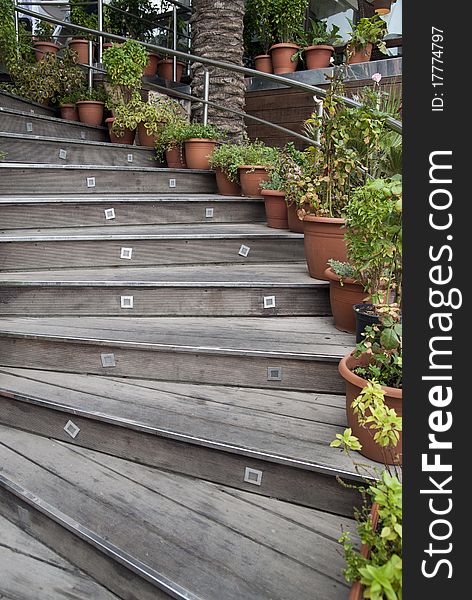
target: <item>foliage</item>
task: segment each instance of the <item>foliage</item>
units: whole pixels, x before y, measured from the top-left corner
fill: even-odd
[[[275,42],[297,42],[303,34],[303,25],[308,5],[308,0],[248,0],[246,8],[246,15],[245,22],[247,30],[245,35],[246,39],[246,46],[253,35],[258,38],[263,53],[267,53],[271,44]]]
[[[239,175],[238,168],[240,164],[240,144],[228,142],[226,143],[218,144],[209,158],[209,163],[212,168],[218,168],[233,182],[239,182]]]
[[[0,150],[0,160],[4,160],[6,158],[7,154],[4,152]]]
[[[152,18],[156,11],[151,0],[111,0],[107,14],[107,30],[108,32],[142,41],[147,41],[149,36],[148,33],[152,26]]]
[[[25,29],[25,24],[20,22],[19,33],[19,43],[17,43],[15,29],[13,2],[10,0],[0,0],[0,63],[3,62],[10,72],[15,72],[20,64],[34,62],[34,56],[31,48],[32,44],[31,33]]]
[[[355,26],[352,21],[348,19],[352,29],[347,48],[348,57],[353,55],[355,51],[363,50],[369,42],[377,47],[382,53],[387,54],[386,46],[383,39],[387,32],[387,24],[377,13],[371,17],[367,18],[361,18]]]
[[[271,169],[269,172],[269,180],[261,182],[260,186],[262,190],[263,189],[277,191],[283,191],[284,181],[278,169]]]
[[[377,179],[368,181],[365,185],[355,190],[349,203],[345,207],[346,230],[345,237],[347,243],[348,259],[359,274],[359,279],[372,298],[374,305],[383,302],[401,304],[402,280],[402,184],[400,175],[389,179]]]
[[[254,36],[257,39],[258,49],[252,51],[256,54],[267,54],[271,45],[274,43],[274,34],[271,26],[270,11],[271,2],[265,0],[247,0],[246,5],[244,28],[245,45],[248,50],[252,46]]]
[[[303,152],[296,150],[293,143],[288,143],[282,150],[280,154],[280,166],[284,184],[283,190],[285,193],[285,198],[288,205],[295,204],[298,208],[300,198],[303,194],[303,186],[300,182],[304,181],[306,176],[311,169],[307,154]]]
[[[46,42],[52,41],[53,34],[55,29],[55,26],[45,21],[41,21],[37,26],[34,32],[34,39],[37,41],[48,41]]]
[[[357,276],[356,271],[352,265],[346,262],[341,262],[334,259],[329,259],[328,263],[334,273],[338,275],[341,279],[341,285],[343,278],[350,278],[355,280]]]
[[[99,102],[106,103],[108,97],[106,92],[103,86],[98,86],[90,90],[87,88],[82,88],[78,94],[79,98],[77,101],[94,101]]]
[[[329,31],[328,31],[326,22],[318,20],[312,20],[310,23],[310,29],[302,34],[301,33],[300,40],[301,49],[292,56],[292,61],[295,61],[300,58],[303,62],[303,54],[308,47],[322,45],[336,46],[342,39],[338,33],[340,29],[337,25],[333,25]]]
[[[183,135],[184,137],[184,141],[193,138],[203,139],[218,140],[224,137],[224,132],[213,125],[209,124],[205,125],[201,123],[186,123],[184,129]]]
[[[156,153],[158,160],[163,160],[165,151],[177,148],[182,152],[183,145],[186,139],[188,121],[182,117],[177,116],[165,124],[155,142]]]
[[[354,373],[367,380],[374,380],[385,386],[397,388],[402,388],[402,325],[400,321],[400,312],[398,306],[379,307],[380,315],[380,325],[375,324],[365,328],[364,335],[364,340],[356,346],[355,357],[361,357],[364,365],[354,369]]]
[[[148,52],[136,41],[132,40],[128,40],[122,44],[114,44],[104,52],[102,60],[107,72],[107,76],[108,80],[114,88],[111,94],[111,103],[124,103],[130,101],[131,97],[141,89],[143,71],[147,64],[148,60]]]
[[[125,129],[129,129],[134,130],[140,123],[144,124],[146,131],[148,135],[156,135],[162,130],[166,123],[176,119],[181,114],[183,109],[177,101],[165,96],[160,96],[156,100],[144,102],[138,97],[132,98],[130,102],[125,104],[118,104],[114,106],[115,119],[112,128],[114,133],[118,136],[124,135]]]
[[[70,104],[75,104],[78,100],[82,99],[80,97],[82,93],[82,89],[80,88],[79,88],[66,93],[63,95],[59,97],[58,101],[59,105]]]
[[[69,3],[71,8],[70,15],[70,22],[77,25],[91,29],[98,30],[98,15],[95,13],[88,13],[81,5],[81,0],[73,0]],[[80,39],[94,40],[96,39],[94,35],[79,31],[74,31],[74,37]]]

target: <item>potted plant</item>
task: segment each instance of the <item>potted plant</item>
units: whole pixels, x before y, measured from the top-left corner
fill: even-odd
[[[253,142],[245,142],[241,144],[238,159],[238,172],[243,196],[250,197],[262,197],[261,188],[261,183],[269,179],[269,172],[277,160],[277,149],[273,147],[267,146],[261,141],[257,140]]]
[[[187,168],[184,152],[184,145],[187,132],[188,121],[182,117],[179,116],[167,122],[162,129],[155,143],[157,159],[161,161],[165,158],[168,168]]]
[[[300,233],[304,233],[304,220],[299,218],[298,214],[301,192],[301,188],[300,184],[310,167],[307,155],[307,153],[297,150],[291,141],[282,150],[279,154],[279,163],[281,176],[283,183],[283,189],[287,206],[287,216],[289,229],[293,232]]]
[[[353,310],[353,306],[364,302],[367,295],[362,284],[358,282],[358,274],[351,264],[330,259],[328,261],[329,266],[325,272],[325,279],[329,280],[330,284],[330,303],[335,327],[339,330],[351,333],[356,333],[356,319]]]
[[[254,56],[254,65],[256,70],[267,73],[273,73],[272,61],[269,50],[274,41],[270,18],[270,3],[265,0],[247,0],[246,5],[244,32],[246,45],[249,52],[254,51],[258,53]],[[254,38],[256,41],[255,48],[252,47]]]
[[[55,54],[60,50],[60,46],[52,40],[53,37],[55,26],[45,21],[41,21],[35,30],[33,45],[34,47],[36,60],[39,61],[45,58],[46,54]]]
[[[134,143],[138,121],[137,113],[131,103],[124,104],[114,104],[114,116],[108,117],[105,121],[109,131],[110,141],[114,143],[133,145]]]
[[[98,30],[98,17],[96,13],[91,13],[87,12],[82,8],[80,0],[73,0],[70,5],[70,17],[71,23],[91,29]],[[76,53],[76,63],[88,65],[89,63],[89,40],[95,41],[94,35],[81,32],[74,35],[68,45],[71,50]]]
[[[268,227],[278,229],[289,229],[288,222],[287,205],[285,201],[285,193],[283,190],[283,180],[280,171],[277,166],[270,170],[268,180],[261,183],[262,195],[264,199],[267,224]]]
[[[274,73],[277,74],[282,74],[294,72],[297,67],[297,61],[292,59],[293,55],[298,51],[300,47],[298,41],[303,30],[303,25],[308,5],[308,0],[271,0],[267,2],[269,13],[269,17],[272,28],[274,38],[276,43],[272,44],[270,51]]]
[[[360,341],[365,324],[377,322],[380,307],[391,304],[401,306],[402,288],[402,185],[401,176],[395,176],[389,179],[377,179],[368,181],[365,185],[356,189],[349,204],[345,209],[346,225],[345,236],[350,262],[356,270],[358,279],[373,300],[369,304],[355,305],[357,323],[357,340]]]
[[[136,107],[138,124],[138,136],[140,145],[151,147],[155,147],[157,138],[165,124],[179,117],[183,117],[185,112],[181,105],[175,100],[167,96],[151,93],[147,102],[139,102]]]
[[[157,72],[158,76],[167,81],[174,81],[178,84],[181,80],[183,75],[185,64],[183,61],[176,59],[176,75],[174,79],[173,69],[174,59],[170,54],[166,53],[162,59],[157,62]],[[162,47],[169,48],[173,48],[173,22],[169,21],[167,29],[161,29],[159,34],[153,38],[153,42],[157,45]],[[184,52],[188,52],[188,47],[182,36],[187,26],[187,22],[180,16],[178,16],[177,23],[177,50]]]
[[[241,196],[241,187],[239,181],[238,167],[240,163],[239,159],[240,147],[239,143],[233,143],[232,142],[217,144],[209,159],[210,167],[215,170],[218,190],[221,195],[230,196]]]
[[[377,13],[369,18],[361,18],[356,25],[348,19],[352,29],[346,50],[347,54],[348,64],[353,64],[370,61],[372,51],[374,44],[383,54],[387,54],[386,44],[383,40],[387,32],[387,24]]]
[[[339,30],[339,26],[333,25],[328,32],[327,25],[324,21],[313,20],[309,31],[304,35],[304,44],[300,51],[291,58],[295,60],[299,57],[306,61],[306,68],[309,70],[329,67],[334,51],[334,46],[342,39],[338,34]]]
[[[79,97],[80,98],[76,103],[79,115],[80,122],[90,125],[99,126],[102,124],[103,120],[105,104],[107,97],[105,91],[102,87],[98,87],[92,90],[84,89],[80,92]]]
[[[78,110],[76,104],[80,94],[80,89],[75,91],[64,95],[59,99],[59,105],[61,118],[65,120],[75,121],[79,121],[79,117]]]
[[[103,53],[102,61],[106,70],[107,84],[107,91],[109,96],[111,109],[113,113],[113,104],[128,103],[133,97],[140,98],[139,92],[142,86],[142,73],[148,62],[148,53],[139,43],[133,40],[128,40],[122,44],[114,44]]]
[[[211,124],[205,125],[198,123],[187,123],[184,129],[185,153],[187,167],[191,169],[210,169],[209,159],[216,145],[217,141],[223,137],[223,132]]]

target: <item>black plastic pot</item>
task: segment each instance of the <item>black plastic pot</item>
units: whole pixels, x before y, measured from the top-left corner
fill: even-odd
[[[353,305],[353,309],[356,317],[356,344],[362,342],[364,339],[363,333],[366,327],[379,323],[379,316],[368,313],[374,305],[367,303]]]

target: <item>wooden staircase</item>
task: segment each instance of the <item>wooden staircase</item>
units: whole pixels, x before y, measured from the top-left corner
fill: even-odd
[[[360,481],[350,459],[329,447],[329,443],[345,426],[344,387],[336,369],[338,361],[353,345],[353,337],[335,330],[330,319],[327,284],[307,276],[302,235],[266,228],[261,200],[218,196],[212,172],[167,169],[155,164],[148,149],[106,143],[106,130],[65,122],[0,92],[0,149],[8,154],[0,166],[0,514],[29,535],[50,547],[101,591],[73,596],[79,598],[243,600],[346,599],[348,591],[338,539],[342,527],[353,529],[352,512],[359,494],[337,482],[338,475],[354,485]],[[48,588],[41,598],[67,598]],[[14,597],[0,582],[0,596]]]

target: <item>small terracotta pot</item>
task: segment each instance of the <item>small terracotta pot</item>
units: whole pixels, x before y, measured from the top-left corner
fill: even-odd
[[[35,57],[38,62],[43,59],[46,53],[50,53],[55,54],[59,51],[60,47],[59,45],[53,42],[45,41],[35,41],[33,45],[35,50]]]
[[[218,190],[221,195],[228,196],[241,196],[241,189],[240,185],[236,182],[230,181],[226,174],[219,168],[216,168],[215,171],[216,175],[216,179]]]
[[[270,51],[272,62],[273,70],[275,74],[282,74],[295,72],[297,68],[298,60],[292,61],[291,57],[301,48],[297,45],[292,43],[279,43],[271,46]]]
[[[254,57],[255,69],[262,72],[272,74],[273,70],[271,56],[268,54],[259,55]]]
[[[373,48],[373,44],[367,42],[365,48],[355,50],[353,55],[348,59],[348,64],[356,64],[370,61],[372,53]]]
[[[380,15],[385,15],[390,13],[391,9],[392,0],[374,0],[373,5],[375,12]]]
[[[82,39],[74,39],[69,42],[69,48],[74,51],[77,55],[76,63],[83,64],[89,65],[89,45],[88,40]]]
[[[154,148],[157,136],[153,134],[149,135],[146,130],[144,123],[138,123],[138,135],[139,145]]]
[[[79,117],[81,122],[90,125],[99,126],[103,123],[104,106],[104,102],[94,101],[90,101],[86,100],[84,101],[78,101],[76,104],[78,111]]]
[[[158,62],[158,66],[157,70],[159,76],[165,80],[173,81],[173,59],[163,59]],[[177,61],[176,76],[176,82],[180,82],[183,74],[184,63],[180,61]]]
[[[75,121],[79,121],[79,116],[77,108],[75,104],[70,103],[68,104],[64,104],[60,105],[60,114],[62,119],[66,120]]]
[[[267,222],[267,227],[278,229],[289,229],[288,223],[287,206],[285,200],[285,193],[281,191],[262,189],[262,196],[264,197]]]
[[[354,368],[367,364],[360,358],[354,358],[351,354],[347,354],[341,361],[338,368],[341,375],[346,382],[346,407],[348,424],[352,431],[352,435],[356,436],[362,445],[361,454],[370,459],[381,463],[390,464],[402,464],[402,434],[400,431],[400,438],[396,448],[392,451],[382,452],[381,448],[374,440],[375,430],[368,429],[359,425],[358,420],[351,406],[354,399],[358,397],[362,390],[368,382],[352,372]],[[388,408],[393,408],[398,416],[402,417],[402,389],[381,386],[385,393],[384,401]]]
[[[254,165],[243,165],[238,168],[242,192],[243,196],[250,197],[257,197],[262,198],[262,195],[260,185],[263,182],[268,180],[269,176],[266,166]]]
[[[306,66],[308,70],[326,68],[330,66],[330,60],[334,52],[334,47],[329,45],[317,45],[307,47],[305,51],[305,56]]]
[[[335,326],[338,330],[352,333],[356,333],[356,320],[353,306],[364,301],[367,295],[362,285],[358,283],[353,279],[348,277],[343,277],[341,282],[341,277],[334,272],[331,267],[325,270],[324,279],[330,280],[330,302]]]
[[[187,165],[185,159],[184,151],[177,147],[172,148],[165,151],[165,156],[168,168],[187,168]]]
[[[146,66],[143,72],[143,76],[152,76],[156,75],[157,69],[158,67],[159,57],[157,54],[153,53],[149,53],[148,56],[149,56],[147,65]]]
[[[298,218],[297,211],[297,206],[293,203],[287,207],[288,223],[290,231],[297,233],[304,233],[304,222]]]
[[[210,169],[209,161],[209,157],[212,153],[216,144],[215,140],[195,138],[191,138],[185,142],[185,153],[187,166],[191,169],[201,169],[206,170]]]
[[[114,117],[110,117],[105,120],[106,125],[107,125],[111,143],[114,143],[132,145],[134,144],[135,134],[135,130],[125,129],[123,136],[119,136],[115,134],[112,130],[112,126],[115,119]]]
[[[319,217],[312,215],[305,215],[304,220],[304,240],[305,252],[309,273],[311,277],[322,280],[325,278],[325,271],[328,266],[328,260],[333,259],[342,262],[347,262],[347,249],[344,237],[344,230],[342,227],[345,223],[344,219],[337,218]]]

